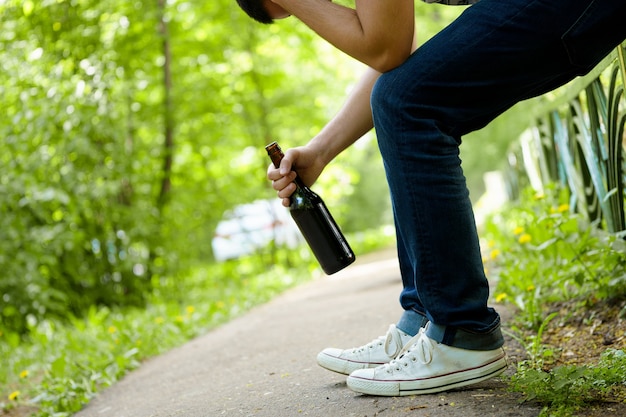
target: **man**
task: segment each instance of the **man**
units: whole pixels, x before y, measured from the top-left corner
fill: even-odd
[[[385,335],[357,349],[326,349],[317,356],[320,366],[348,375],[347,384],[354,391],[374,395],[396,396],[438,392],[479,382],[499,374],[507,367],[498,313],[487,306],[488,284],[483,269],[474,218],[458,152],[463,135],[481,128],[519,101],[541,95],[592,69],[605,55],[626,38],[626,0],[482,0],[467,8],[454,22],[416,50],[413,46],[414,30],[414,0],[356,0],[354,9],[323,0],[236,0],[247,13],[260,22],[270,23],[275,19],[294,15],[331,44],[369,67],[337,115],[307,145],[287,150],[279,169],[269,168],[266,174],[286,206],[294,188],[295,171],[308,186],[317,179],[327,164],[374,126],[387,175],[393,207],[403,288],[399,301],[405,312]],[[451,4],[470,3],[463,0],[440,1]]]

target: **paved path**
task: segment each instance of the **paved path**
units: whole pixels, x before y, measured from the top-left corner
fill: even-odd
[[[344,376],[324,370],[315,361],[318,352],[328,346],[347,348],[362,345],[385,333],[390,323],[394,323],[400,314],[398,297],[401,286],[396,260],[392,253],[382,253],[386,256],[365,257],[346,270],[330,277],[322,277],[291,290],[268,303],[164,355],[151,359],[93,400],[77,417],[114,417],[183,416],[187,417],[248,416],[286,417],[297,416],[342,417],[347,416],[370,417],[376,416],[517,417],[536,417],[540,409],[533,405],[519,403],[519,395],[507,393],[505,382],[498,378],[461,390],[441,394],[393,398],[359,395],[347,389]],[[516,351],[511,341],[507,341],[507,349],[514,358]],[[507,310],[499,309],[506,322]]]

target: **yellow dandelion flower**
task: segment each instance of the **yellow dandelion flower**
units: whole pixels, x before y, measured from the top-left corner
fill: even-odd
[[[557,210],[559,213],[563,213],[569,211],[569,205],[567,204],[560,204]]]
[[[185,322],[184,321],[184,317],[180,315],[178,315],[177,317],[176,315],[175,321],[179,323]]]
[[[532,285],[530,285],[525,289],[529,292],[531,292],[535,290],[535,286],[531,284]]]
[[[20,395],[20,391],[14,391],[9,394],[8,399],[11,401],[15,401]]]
[[[114,326],[109,326],[108,331],[109,334],[113,334],[117,332],[117,328]]]
[[[508,296],[506,293],[500,293],[495,296],[495,301],[499,303],[505,300]]]
[[[500,256],[501,252],[499,249],[494,249],[490,252],[490,256],[491,260],[493,260]]]
[[[491,239],[487,242],[488,248],[492,248],[494,247],[496,243],[495,240]]]
[[[189,315],[193,314],[195,310],[195,307],[193,306],[187,306],[186,309],[186,313]]]
[[[541,200],[545,198],[545,194],[541,193],[543,192],[539,192],[535,194],[534,197],[535,200]]]
[[[24,378],[28,377],[29,376],[29,372],[28,370],[24,370],[20,372],[19,377],[23,379]]]
[[[529,234],[525,233],[519,237],[518,242],[521,244],[526,244],[530,242],[531,242],[532,238]]]
[[[225,304],[223,301],[217,301],[216,306],[219,309],[221,309],[225,308],[226,305]]]
[[[163,324],[165,320],[163,319],[165,318],[158,316],[160,317],[156,317],[154,321],[155,321],[156,324]]]
[[[518,226],[513,230],[514,235],[519,235],[523,233],[525,229],[523,228],[525,227]]]

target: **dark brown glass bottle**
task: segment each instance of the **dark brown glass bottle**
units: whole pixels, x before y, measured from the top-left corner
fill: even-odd
[[[344,268],[354,262],[356,258],[347,241],[321,198],[308,187],[303,184],[298,176],[294,181],[297,187],[295,192],[291,195],[290,213],[325,273],[330,275]],[[265,147],[274,165],[278,168],[284,155],[278,144],[274,142]]]

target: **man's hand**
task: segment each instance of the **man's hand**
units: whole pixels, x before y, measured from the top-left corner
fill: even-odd
[[[267,178],[272,181],[272,186],[277,192],[278,197],[283,199],[282,204],[287,208],[290,203],[290,197],[296,189],[294,182],[297,170],[297,175],[305,185],[310,186],[316,181],[326,164],[322,159],[319,152],[307,145],[307,146],[288,149],[285,154],[278,169],[272,164],[268,167]]]
[[[316,181],[325,167],[329,163],[340,153],[369,131],[373,126],[369,101],[372,88],[380,74],[368,67],[338,113],[306,146],[293,148],[287,150],[279,168],[270,165],[267,172],[267,178],[273,182],[273,188],[277,191],[278,197],[283,199],[283,206],[289,206],[289,198],[296,188],[293,182],[296,176],[296,172],[305,185],[310,186]]]

